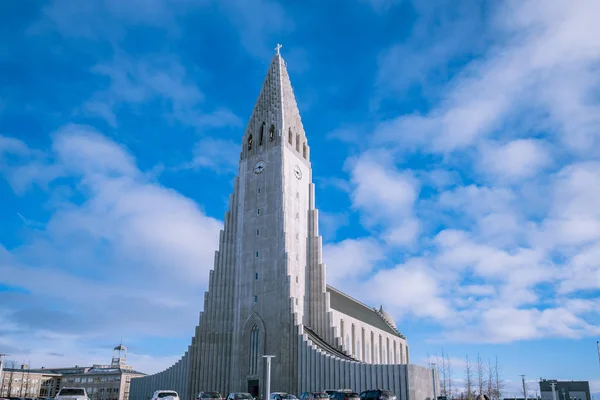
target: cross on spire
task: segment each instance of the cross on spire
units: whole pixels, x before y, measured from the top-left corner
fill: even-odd
[[[276,54],[279,55],[280,55],[280,49],[282,46],[281,44],[277,44],[276,48],[275,46]]]

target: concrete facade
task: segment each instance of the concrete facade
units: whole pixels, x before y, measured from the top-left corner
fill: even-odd
[[[359,391],[376,388],[394,390],[402,400],[423,400],[433,398],[433,381],[419,378],[423,374],[431,376],[431,370],[405,364],[409,361],[406,339],[384,311],[372,309],[326,285],[326,267],[322,261],[322,240],[318,231],[318,211],[315,207],[315,187],[313,183],[309,147],[285,64],[277,53],[272,61],[242,140],[238,174],[229,205],[204,300],[204,307],[190,345],[182,358],[173,366],[159,374],[131,380],[131,400],[145,400],[157,389],[177,390],[183,400],[192,400],[201,391],[242,391],[264,395],[264,355],[274,355],[272,362],[271,390],[298,394],[302,391],[344,387]],[[344,340],[346,326],[355,329],[354,341]],[[357,339],[359,331],[376,340]],[[367,341],[375,350],[360,350]],[[367,357],[366,352],[379,355]]]

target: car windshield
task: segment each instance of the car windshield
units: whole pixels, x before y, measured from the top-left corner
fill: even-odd
[[[201,392],[201,397],[204,398],[219,398],[221,397],[220,393],[216,392],[203,392],[202,394]]]
[[[237,393],[234,395],[234,399],[255,399],[248,393]]]
[[[162,392],[158,394],[158,398],[164,398],[169,396],[173,397],[177,397],[178,396],[176,392]]]
[[[329,398],[329,396],[325,393],[315,393],[313,394],[314,398]]]
[[[59,395],[60,396],[85,396],[85,394],[84,389],[70,388],[64,388],[60,390]]]

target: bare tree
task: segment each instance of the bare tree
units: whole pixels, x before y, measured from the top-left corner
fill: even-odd
[[[442,396],[448,396],[447,383],[447,374],[446,361],[444,351],[442,347],[441,356],[442,357],[436,356],[436,362],[438,366],[438,369],[439,375],[441,379],[441,392]]]
[[[452,366],[450,362],[450,358],[448,353],[445,354],[445,360],[446,372],[447,382],[448,396],[451,400],[454,397],[453,392],[453,371]]]
[[[23,385],[25,378],[25,370],[23,367],[24,362],[22,363],[21,372],[20,386],[19,393],[19,397],[24,397],[23,394]]]
[[[484,393],[485,383],[485,376],[484,371],[485,369],[484,364],[481,358],[479,353],[477,353],[476,368],[477,380],[478,390],[478,394],[482,394]]]
[[[496,400],[500,400],[501,396],[502,396],[502,392],[504,385],[504,381],[502,377],[502,368],[498,361],[498,357],[496,355],[495,359],[494,372],[495,376],[494,389],[495,398]]]
[[[8,386],[8,390],[7,397],[11,397],[13,396],[12,392],[13,388],[14,370],[16,366],[16,362],[11,360],[12,361],[7,361],[6,364],[8,368],[6,369],[10,369],[9,379]]]
[[[468,355],[466,355],[465,374],[465,381],[466,399],[468,400],[472,400],[472,370]]]
[[[491,362],[491,359],[488,358],[487,373],[487,377],[486,384],[487,382],[486,394],[491,400],[493,395],[494,377],[494,368]]]

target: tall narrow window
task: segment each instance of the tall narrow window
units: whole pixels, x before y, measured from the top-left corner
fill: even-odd
[[[289,144],[292,144],[292,132],[291,128],[289,128],[288,133],[288,140]]]
[[[258,194],[262,193],[261,192],[261,188],[259,186],[257,190]]]
[[[258,139],[258,145],[261,146],[262,146],[262,141],[263,137],[265,134],[265,124],[263,121],[263,123],[260,127],[260,135]]]
[[[257,250],[256,252],[256,256],[258,259],[259,255],[259,253]]]
[[[253,138],[251,133],[248,138],[248,150],[251,150],[252,148]]]
[[[260,356],[259,352],[260,346],[259,339],[260,341],[258,325],[254,325],[251,331],[250,337],[249,356],[249,370],[251,375],[256,375],[258,372],[258,361]],[[255,300],[256,302],[256,295]]]
[[[271,124],[269,134],[269,140],[271,143],[274,139],[275,128],[274,124]]]
[[[259,236],[260,231],[257,229],[256,232],[256,236]]]
[[[257,211],[257,215],[260,215],[260,210],[258,207]]]
[[[258,280],[258,272],[256,272],[255,275],[255,280]]]
[[[299,146],[300,148],[300,138],[299,134],[296,134],[296,151],[300,151]]]
[[[307,156],[307,148],[306,143],[303,143],[303,156],[306,160]]]

